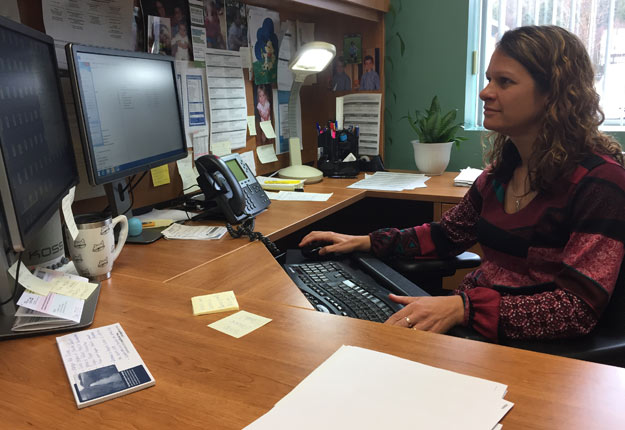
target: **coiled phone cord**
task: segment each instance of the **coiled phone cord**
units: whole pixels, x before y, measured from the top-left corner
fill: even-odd
[[[234,238],[239,238],[244,235],[248,236],[251,242],[255,240],[260,240],[272,254],[272,255],[277,256],[281,254],[281,252],[275,244],[269,239],[260,233],[254,231],[255,217],[249,217],[242,222],[240,226],[233,227],[230,223],[225,224],[230,235]]]

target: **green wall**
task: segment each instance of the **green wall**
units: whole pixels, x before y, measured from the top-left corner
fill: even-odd
[[[387,168],[416,170],[411,142],[416,136],[407,121],[400,119],[410,110],[422,110],[428,107],[434,95],[438,95],[443,111],[457,108],[459,121],[464,118],[465,92],[467,73],[467,42],[470,0],[391,0],[392,7],[397,13],[386,13],[386,54],[385,71],[386,80],[385,115],[385,164]],[[449,171],[457,171],[468,166],[482,168],[482,150],[480,140],[484,132],[465,130],[461,135],[469,139],[452,149]],[[406,49],[402,57],[399,39],[395,33],[400,33]],[[625,133],[613,133],[621,143],[625,142]]]

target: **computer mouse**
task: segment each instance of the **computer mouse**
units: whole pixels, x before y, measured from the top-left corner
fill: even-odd
[[[322,255],[319,255],[319,251],[324,247],[333,244],[333,242],[323,241],[314,241],[301,248],[302,255],[306,258],[315,260],[324,259],[330,259],[334,257],[335,253],[330,253]]]

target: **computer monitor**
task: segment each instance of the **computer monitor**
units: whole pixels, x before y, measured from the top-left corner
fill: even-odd
[[[166,56],[73,44],[67,44],[66,51],[88,178],[92,185],[104,184],[113,216],[120,214],[132,215],[131,208],[132,202],[128,194],[126,179],[130,176],[187,156],[183,119],[177,90],[174,58]],[[160,233],[148,229],[139,237],[128,237],[129,241],[149,242],[160,237]]]
[[[70,188],[79,182],[66,112],[63,100],[53,38],[10,20],[0,17],[0,194],[1,200],[0,231],[3,247],[0,258],[0,314],[4,317],[2,321],[12,320],[15,309],[13,301],[15,284],[7,275],[7,269],[16,259],[16,252],[23,252],[53,216],[58,217],[59,204]],[[0,322],[0,331],[5,327]]]

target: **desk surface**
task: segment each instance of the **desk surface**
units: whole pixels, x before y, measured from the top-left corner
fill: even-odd
[[[262,415],[343,344],[359,346],[385,352],[422,363],[503,383],[508,385],[507,399],[516,404],[503,421],[505,429],[531,428],[594,429],[625,428],[625,415],[620,408],[625,394],[625,369],[551,356],[499,346],[314,312],[261,243],[230,239],[215,242],[159,241],[158,246],[126,247],[115,267],[113,278],[103,283],[94,326],[120,322],[157,381],[154,387],[77,411],[53,335],[0,342],[0,406],[3,428],[63,428],[240,429]],[[242,309],[273,319],[271,323],[240,339],[235,339],[205,326],[227,314],[192,317],[190,300],[191,296],[234,289]],[[303,215],[289,214],[293,206],[272,205],[271,214],[284,220],[282,227],[274,226],[275,235],[333,211],[335,206],[356,201],[362,193],[337,193],[335,201],[302,209]],[[152,260],[168,254],[189,268],[172,275],[171,267],[161,268]]]

